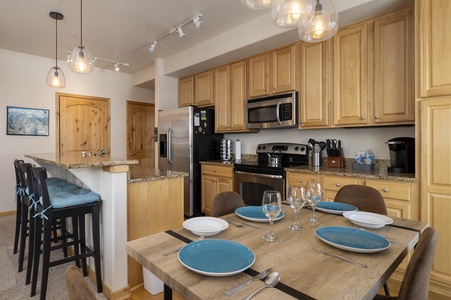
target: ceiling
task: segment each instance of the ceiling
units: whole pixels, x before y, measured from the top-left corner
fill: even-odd
[[[121,72],[133,74],[151,67],[157,57],[164,59],[208,40],[220,34],[266,15],[270,23],[270,10],[253,10],[245,8],[239,0],[84,0],[83,5],[83,43],[93,56],[130,64],[129,68],[122,65]],[[0,0],[0,48],[43,57],[55,58],[55,20],[48,17],[51,11],[61,12],[65,18],[58,22],[58,60],[66,60],[68,52],[80,44],[80,1],[74,0]],[[339,20],[340,26],[413,2],[413,0],[333,0],[339,12]],[[182,40],[177,33],[171,34],[158,42],[155,53],[151,54],[148,49],[152,41],[165,34],[171,29],[193,18],[201,12],[203,26],[197,30],[192,21],[182,28],[186,35]],[[98,61],[94,66],[114,70],[114,63]],[[268,43],[268,49],[274,48],[274,44]],[[230,55],[240,56],[239,52]],[[229,57],[231,60],[240,58]]]

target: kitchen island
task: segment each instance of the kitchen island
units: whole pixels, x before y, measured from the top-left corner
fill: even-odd
[[[177,214],[177,209],[169,209],[165,206],[152,205],[153,212],[146,215],[147,210],[141,206],[147,202],[153,203],[154,198],[163,199],[183,208],[183,177],[189,175],[184,173],[160,170],[139,168],[137,160],[114,158],[108,156],[100,157],[81,156],[66,158],[61,158],[52,152],[44,154],[29,154],[24,155],[47,169],[51,176],[62,178],[80,187],[86,188],[99,194],[102,200],[101,221],[101,257],[103,288],[103,292],[110,299],[122,299],[128,297],[130,292],[127,268],[127,256],[124,246],[128,239],[129,229],[141,231],[135,222],[145,223],[147,228],[158,227],[154,215],[162,211],[170,211]],[[139,203],[135,210],[130,211],[130,203]],[[173,192],[182,190],[182,196],[174,196]],[[166,186],[146,183],[166,182]],[[87,261],[92,269],[94,265],[93,261]],[[171,190],[165,187],[172,185]],[[183,219],[183,211],[179,218]],[[158,196],[153,198],[151,193]],[[93,243],[88,239],[88,244]]]

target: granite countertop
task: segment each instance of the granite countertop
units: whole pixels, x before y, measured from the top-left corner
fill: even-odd
[[[73,156],[61,157],[54,153],[40,153],[38,154],[26,154],[25,157],[30,158],[36,161],[36,162],[40,161],[66,169],[83,168],[100,167],[107,166],[130,165],[138,164],[138,160],[130,160],[123,158],[112,158],[108,155],[102,156],[86,156],[84,157],[78,154]]]
[[[130,168],[128,175],[128,183],[133,183],[153,181],[157,180],[170,179],[184,177],[189,176],[189,173],[168,170],[164,170],[144,167],[138,165],[129,166]]]
[[[325,165],[319,167],[307,166],[301,166],[295,167],[285,168],[286,171],[304,173],[310,173],[322,175],[327,175],[344,176],[364,178],[373,179],[383,179],[395,181],[416,182],[415,174],[407,173],[392,173],[387,172],[387,167],[383,164],[370,171],[359,171],[353,170],[351,164],[346,164],[346,168],[330,168]],[[213,161],[203,161],[200,163],[205,164],[228,165],[233,166],[234,162],[232,161],[227,161],[215,160]]]

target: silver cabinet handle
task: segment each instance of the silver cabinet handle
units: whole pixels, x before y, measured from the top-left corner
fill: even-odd
[[[337,182],[336,186],[339,187],[342,185],[338,183]]]
[[[375,119],[379,119],[379,116],[377,115],[376,114]]]
[[[365,120],[365,117],[363,116],[362,115],[361,120]]]
[[[301,179],[297,180],[301,183],[304,181]]]
[[[389,189],[388,188],[384,188],[383,191],[385,192],[389,192]]]

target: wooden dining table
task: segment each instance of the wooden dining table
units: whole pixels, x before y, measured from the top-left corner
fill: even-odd
[[[224,291],[271,267],[280,274],[282,280],[273,288],[266,288],[253,298],[258,299],[372,299],[395,270],[416,244],[422,231],[426,228],[427,224],[417,221],[392,217],[393,223],[376,230],[366,229],[391,240],[390,246],[385,250],[373,253],[362,253],[343,250],[327,244],[316,236],[316,229],[326,226],[340,226],[355,228],[353,223],[343,216],[316,211],[319,222],[311,223],[305,219],[313,214],[309,209],[302,209],[299,215],[300,224],[304,227],[304,231],[293,231],[289,227],[294,221],[294,213],[290,206],[283,204],[282,209],[284,217],[273,224],[274,233],[280,238],[278,242],[268,242],[261,237],[270,231],[269,222],[251,222],[231,213],[221,218],[229,222],[229,227],[218,234],[205,239],[223,239],[238,242],[250,248],[255,255],[255,262],[247,270],[231,276],[217,277],[202,275],[188,269],[178,260],[178,254],[163,256],[164,253],[198,239],[198,237],[185,228],[163,232],[127,242],[125,247],[128,254],[165,283],[165,299],[172,299],[172,289],[187,299],[241,299],[265,283],[261,280],[254,281],[229,298]],[[366,265],[366,269],[334,257],[324,255],[315,251],[313,246],[325,251],[340,255]],[[245,226],[235,226],[241,223]]]

